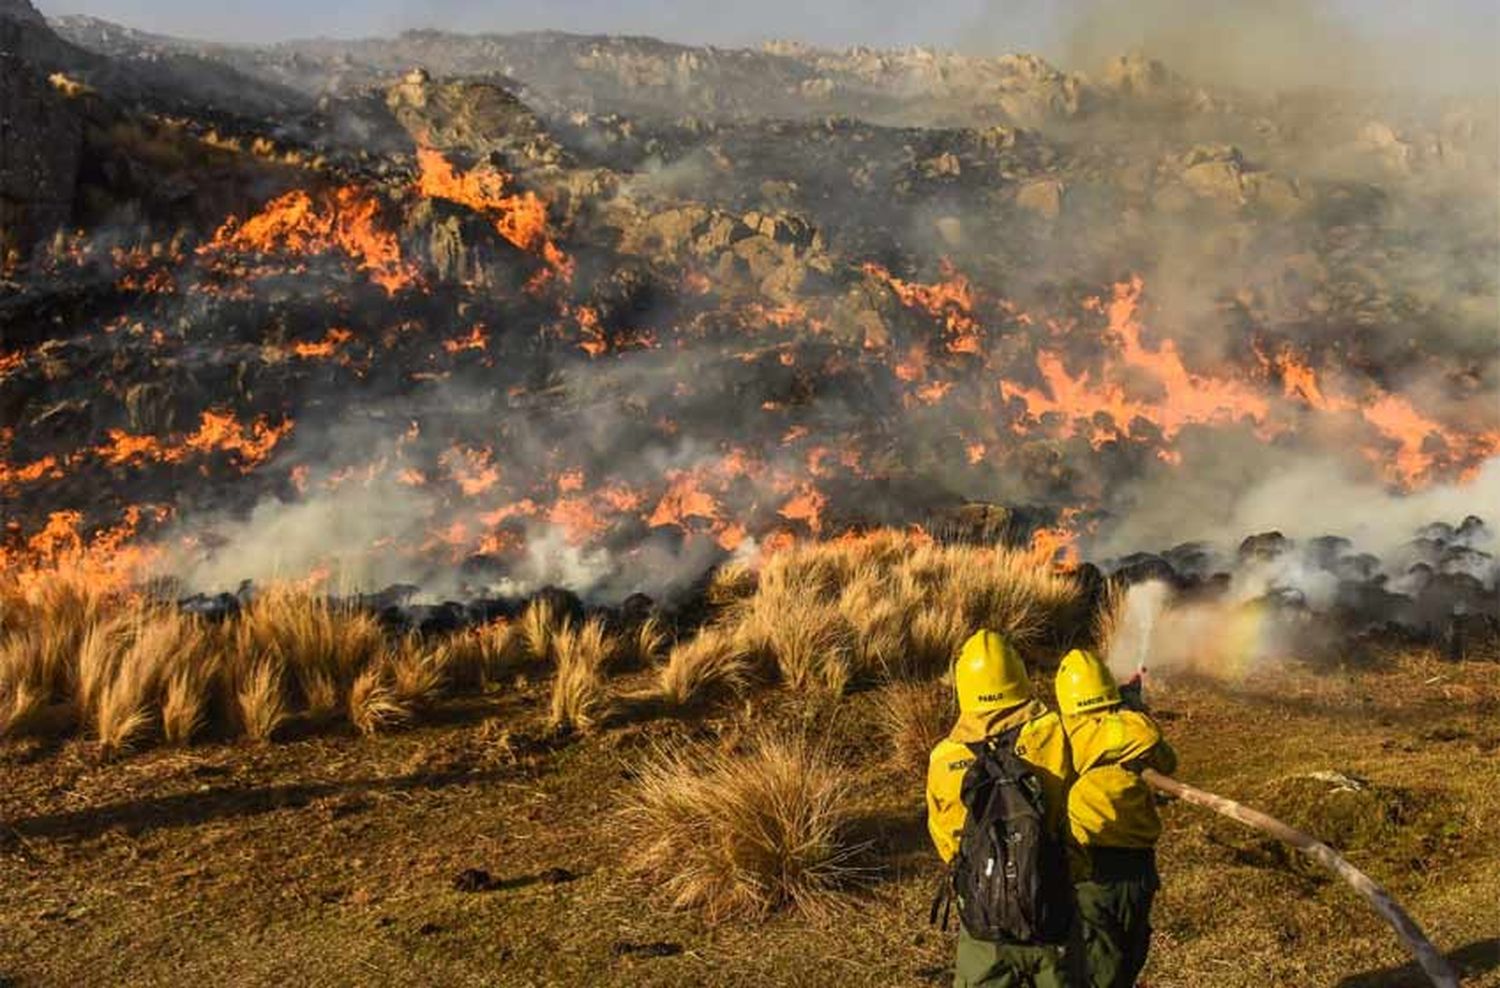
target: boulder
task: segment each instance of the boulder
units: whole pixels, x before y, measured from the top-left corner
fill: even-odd
[[[1060,179],[1041,179],[1024,184],[1017,191],[1015,199],[1017,206],[1047,220],[1056,219],[1062,211],[1066,186]]]

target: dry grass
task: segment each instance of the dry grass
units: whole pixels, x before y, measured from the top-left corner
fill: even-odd
[[[1103,598],[1093,617],[1091,625],[1091,637],[1095,651],[1102,656],[1108,656],[1124,625],[1126,613],[1127,589],[1123,584],[1111,581],[1107,584]]]
[[[445,643],[449,651],[448,669],[456,688],[486,691],[520,669],[526,653],[520,628],[516,622],[499,620],[459,632]]]
[[[384,670],[377,667],[370,667],[361,672],[356,678],[351,688],[348,703],[348,714],[351,724],[364,736],[375,736],[405,721],[410,716],[410,709],[400,701],[395,691],[388,683]]]
[[[454,660],[453,649],[446,641],[429,645],[416,636],[411,634],[393,649],[388,661],[391,677],[392,691],[397,701],[404,706],[414,708],[429,706],[441,697],[449,681],[449,670]]]
[[[999,630],[1023,647],[1038,642],[1073,618],[1078,597],[1076,585],[1029,551],[937,545],[897,533],[883,532],[859,539],[794,547],[768,559],[752,593],[735,597],[725,607],[717,622],[731,629],[739,648],[753,660],[775,669],[783,682],[794,690],[816,687],[838,694],[850,684],[881,679],[930,677],[944,671],[964,638],[981,626]]]
[[[875,707],[878,725],[889,746],[891,763],[899,768],[921,772],[926,770],[930,752],[945,735],[952,724],[954,709],[952,689],[945,681],[891,682],[881,690]]]
[[[538,599],[530,603],[521,616],[519,623],[520,641],[528,657],[537,662],[550,663],[556,659],[555,646],[557,634],[565,625],[567,619],[557,615],[551,602],[545,599]]]
[[[602,620],[595,618],[576,628],[566,622],[552,634],[551,645],[558,666],[551,696],[549,723],[554,730],[588,730],[597,724],[608,704],[608,694],[605,682],[606,668],[615,651],[616,643],[607,636]]]
[[[658,689],[663,700],[671,707],[682,709],[728,694],[739,694],[750,681],[751,669],[749,660],[731,633],[722,627],[709,626],[694,637],[674,645],[658,674]]]
[[[278,728],[286,719],[286,709],[283,694],[283,674],[284,664],[279,658],[266,656],[243,669],[234,693],[235,707],[243,733],[249,739],[261,742],[269,742]]]
[[[669,639],[659,618],[652,616],[637,625],[628,638],[628,659],[633,666],[643,668],[655,666],[659,662]]]
[[[850,842],[851,789],[847,773],[829,761],[823,751],[801,739],[777,738],[765,735],[744,755],[712,751],[662,752],[643,771],[623,818],[633,849],[628,864],[634,872],[650,880],[674,907],[698,910],[711,923],[738,917],[761,917],[785,907],[816,913],[825,910],[860,873],[850,862],[859,848]]]
[[[300,701],[315,719],[334,716],[357,676],[385,654],[387,645],[383,631],[374,615],[336,604],[320,596],[287,588],[274,588],[256,598],[235,623],[233,635],[225,647],[244,656],[274,655],[280,658],[290,673]]]
[[[708,625],[668,648],[662,625],[654,616],[613,640],[597,620],[575,627],[548,598],[534,601],[516,621],[500,621],[445,637],[392,639],[374,615],[305,591],[271,587],[231,619],[215,626],[181,614],[171,605],[98,588],[72,574],[0,583],[0,736],[70,727],[96,736],[106,754],[154,739],[182,745],[207,736],[269,739],[289,718],[316,725],[346,722],[365,733],[388,730],[449,694],[490,690],[514,674],[555,674],[549,716],[553,728],[582,730],[597,725],[609,704],[605,667],[615,657],[631,669],[657,669],[656,698],[677,710],[743,691],[753,683],[778,681],[788,689],[837,697],[855,685],[930,678],[944,670],[959,642],[977,626],[994,627],[1024,646],[1056,630],[1076,598],[1073,585],[1027,552],[938,546],[901,533],[881,532],[857,539],[798,546],[770,555],[757,571],[736,563],[714,574],[708,594],[716,610]]]

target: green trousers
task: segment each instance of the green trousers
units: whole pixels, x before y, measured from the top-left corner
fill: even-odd
[[[1133,988],[1146,962],[1151,934],[1150,913],[1159,882],[1152,851],[1118,851],[1111,849],[1091,849],[1093,872],[1090,880],[1077,883],[1075,887],[1081,943],[1078,958],[1087,969],[1080,983],[1093,988]]]
[[[959,926],[954,984],[955,988],[1069,988],[1072,983],[1067,976],[1067,959],[1062,946],[1026,946],[992,943],[975,939]]]

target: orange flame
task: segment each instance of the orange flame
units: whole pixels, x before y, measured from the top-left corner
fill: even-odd
[[[1029,389],[1002,379],[1000,387],[1004,399],[1020,398],[1033,421],[1053,412],[1063,417],[1062,434],[1073,435],[1082,424],[1092,428],[1091,442],[1097,447],[1118,436],[1131,436],[1135,419],[1151,423],[1169,440],[1188,424],[1221,423],[1248,420],[1257,424],[1265,423],[1270,411],[1268,399],[1240,380],[1199,375],[1187,370],[1173,340],[1165,339],[1154,351],[1141,342],[1142,327],[1135,317],[1144,282],[1138,277],[1115,286],[1111,301],[1094,305],[1107,313],[1111,340],[1118,341],[1117,354],[1106,359],[1101,383],[1094,384],[1088,371],[1070,375],[1059,354],[1044,349],[1037,354],[1037,365],[1046,389]],[[1113,378],[1124,377],[1151,382],[1159,391],[1159,397],[1133,397]],[[1097,427],[1102,417],[1110,424],[1107,428]]]
[[[968,278],[957,270],[949,259],[945,258],[939,263],[944,280],[930,284],[908,282],[896,277],[881,265],[871,262],[863,265],[863,271],[888,285],[905,306],[924,312],[943,322],[950,336],[946,346],[950,352],[976,354],[982,352],[981,327],[974,315],[975,292]]]
[[[314,194],[298,189],[282,194],[241,225],[232,218],[219,228],[211,242],[199,250],[206,255],[230,252],[279,253],[321,255],[337,249],[354,259],[373,281],[391,294],[415,284],[416,274],[403,263],[397,236],[380,225],[381,203],[373,195],[352,185]]]
[[[573,262],[553,241],[550,231],[546,202],[532,191],[514,194],[507,191],[512,178],[509,174],[487,164],[461,173],[440,151],[424,147],[417,150],[419,173],[417,191],[424,197],[445,200],[477,211],[488,217],[503,238],[522,250],[541,256],[548,266],[548,273],[570,283],[573,273]],[[545,283],[544,279],[527,287],[534,289]]]

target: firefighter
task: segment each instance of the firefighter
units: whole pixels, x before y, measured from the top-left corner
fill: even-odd
[[[1099,988],[1132,988],[1146,961],[1151,933],[1149,915],[1159,884],[1154,848],[1162,828],[1152,791],[1138,773],[1146,766],[1168,775],[1176,769],[1176,756],[1149,715],[1127,706],[1108,667],[1089,651],[1072,650],[1063,658],[1056,679],[1056,694],[1077,777],[1068,794],[1068,824],[1081,942],[1078,958],[1088,971],[1082,983]]]
[[[1066,737],[1057,714],[1032,697],[1031,684],[1021,657],[1004,637],[993,631],[978,631],[963,645],[952,672],[959,714],[951,731],[930,753],[926,792],[929,834],[944,863],[953,861],[967,813],[959,795],[966,770],[975,759],[969,745],[1020,727],[1014,752],[1032,767],[1043,792],[1046,824],[1061,842],[1066,826],[1066,791],[1072,775]],[[1065,950],[1061,944],[1029,945],[987,942],[971,936],[960,919],[954,981],[956,988],[1021,988],[1063,988],[1068,985]]]

